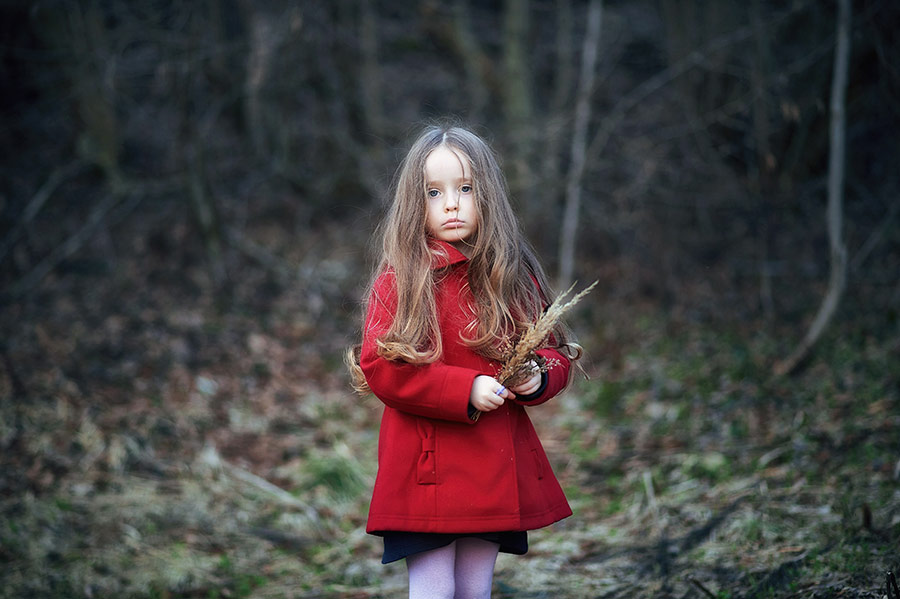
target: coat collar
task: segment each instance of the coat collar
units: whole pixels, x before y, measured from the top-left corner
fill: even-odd
[[[431,265],[433,270],[437,270],[468,261],[468,258],[451,244],[445,241],[432,239],[428,241],[432,259]]]

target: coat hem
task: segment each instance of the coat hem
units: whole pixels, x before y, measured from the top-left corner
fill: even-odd
[[[525,518],[488,516],[476,517],[468,517],[463,520],[456,518],[436,518],[432,516],[415,517],[401,516],[378,517],[367,524],[366,533],[377,534],[389,531],[451,533],[497,532],[508,531],[526,531],[547,527],[572,515],[571,509],[567,506],[562,509],[555,509]]]

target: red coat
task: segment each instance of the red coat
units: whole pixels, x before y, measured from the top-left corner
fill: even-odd
[[[360,364],[371,390],[385,405],[379,437],[378,470],[367,525],[367,532],[400,531],[429,532],[481,532],[527,530],[543,527],[572,514],[522,402],[507,401],[497,410],[483,413],[476,423],[468,418],[469,393],[476,375],[496,375],[501,365],[475,353],[460,340],[460,332],[468,320],[460,306],[472,298],[466,283],[468,260],[451,245],[442,243],[450,257],[437,267],[453,265],[438,284],[436,295],[443,346],[442,359],[424,366],[385,360],[376,355],[375,340],[386,331],[393,317],[396,301],[394,275],[389,271],[378,277],[369,301]],[[549,371],[545,392],[526,405],[542,404],[562,390],[568,379],[569,361],[556,350],[543,349],[539,353],[560,363]]]

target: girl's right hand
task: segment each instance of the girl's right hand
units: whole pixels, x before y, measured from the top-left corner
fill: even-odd
[[[470,404],[479,411],[484,412],[492,411],[502,406],[506,399],[512,399],[516,396],[510,391],[501,385],[495,378],[485,375],[479,375],[474,380],[470,394]]]

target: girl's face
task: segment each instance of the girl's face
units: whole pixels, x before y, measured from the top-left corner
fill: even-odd
[[[428,156],[425,163],[426,215],[426,227],[429,234],[435,238],[452,244],[463,254],[470,258],[471,245],[467,243],[477,230],[478,222],[470,165],[467,159],[447,146],[443,145],[434,149]]]

